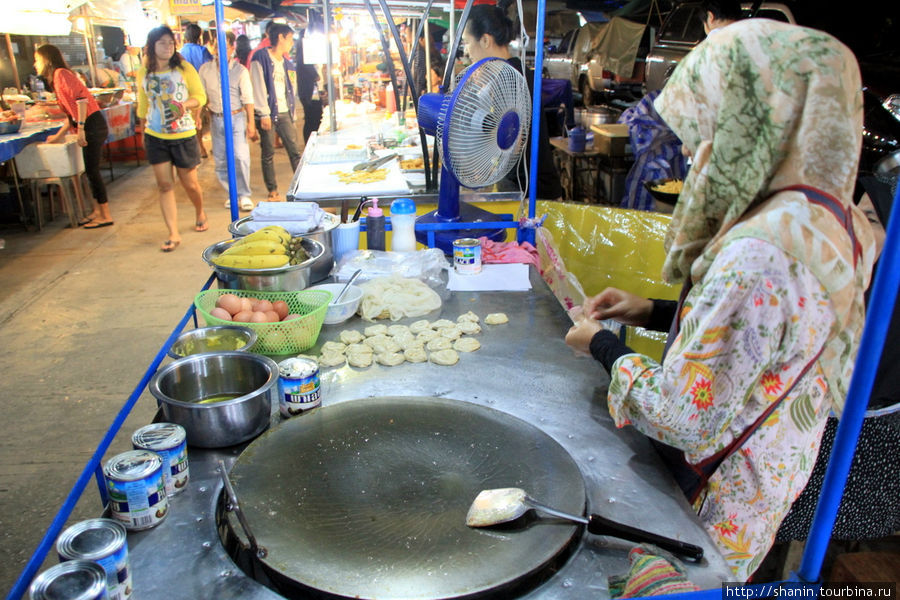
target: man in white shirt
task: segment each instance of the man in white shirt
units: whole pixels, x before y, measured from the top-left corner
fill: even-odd
[[[248,211],[253,209],[250,186],[250,151],[248,140],[257,140],[258,136],[254,119],[254,105],[253,90],[249,71],[234,58],[235,35],[229,31],[226,36],[230,93],[232,128],[237,190],[241,210]],[[216,174],[221,185],[228,191],[223,105],[219,67],[219,53],[215,52],[213,61],[206,62],[199,68],[199,75],[207,94],[208,102],[207,107],[211,115],[211,131]],[[225,200],[225,206],[230,208],[230,200]]]
[[[274,166],[274,138],[277,132],[290,159],[292,169],[296,171],[301,158],[294,119],[296,98],[294,83],[291,79],[294,74],[294,65],[285,57],[293,46],[293,31],[287,24],[275,24],[269,30],[270,46],[255,52],[251,60],[251,75],[254,93],[254,104],[260,138],[262,171],[270,202],[280,200],[277,188]]]

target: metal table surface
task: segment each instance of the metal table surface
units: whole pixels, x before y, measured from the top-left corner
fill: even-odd
[[[703,589],[716,588],[731,577],[728,567],[645,438],[631,428],[616,430],[606,407],[608,375],[592,358],[576,358],[563,341],[570,320],[538,273],[532,267],[530,292],[440,292],[443,302],[439,317],[452,319],[470,310],[482,317],[491,312],[507,312],[510,324],[485,327],[477,337],[483,346],[475,353],[463,354],[456,366],[448,367],[425,363],[387,367],[376,364],[362,371],[348,366],[321,371],[323,406],[351,400],[385,396],[431,396],[475,403],[510,413],[539,427],[563,446],[576,461],[584,477],[589,512],[705,547],[705,559],[698,564],[686,563],[689,578]],[[216,461],[223,460],[229,469],[245,446],[216,450],[189,448],[190,481],[185,492],[171,499],[169,515],[156,529],[128,534],[135,597],[165,597],[169,600],[207,598],[220,600],[279,598],[277,594],[244,574],[228,556],[216,530],[215,511],[222,487]],[[592,598],[608,598],[607,577],[627,572],[630,542],[584,533],[567,562],[545,582],[521,597],[532,599],[583,599],[588,590]],[[370,325],[356,318],[345,324],[324,326],[312,355],[324,341],[337,340],[341,331]],[[282,422],[275,406],[271,426]],[[303,469],[302,457],[286,457]],[[438,319],[437,312],[419,318]],[[398,323],[407,324],[418,319],[404,319]]]

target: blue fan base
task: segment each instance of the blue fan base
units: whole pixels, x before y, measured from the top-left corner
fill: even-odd
[[[461,238],[477,238],[485,236],[493,241],[504,241],[508,230],[502,229],[473,229],[443,230],[435,231],[435,242],[434,246],[440,249],[446,254],[452,254],[454,241]],[[443,217],[438,214],[439,209],[417,217],[417,223],[435,223],[444,224],[457,222],[462,223],[469,223],[481,221],[498,221],[497,215],[481,208],[465,203],[460,203],[458,217],[450,218]],[[427,231],[416,231],[416,240],[427,246]]]

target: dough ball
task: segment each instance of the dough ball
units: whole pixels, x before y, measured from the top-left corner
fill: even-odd
[[[432,340],[428,342],[425,346],[426,349],[430,351],[436,351],[450,349],[452,346],[452,342],[447,338],[439,336]]]
[[[410,333],[410,328],[405,325],[392,325],[387,327],[387,335],[394,337],[401,335]]]
[[[387,333],[387,326],[382,324],[377,324],[365,328],[364,332],[367,337],[372,337],[378,335],[383,335]]]
[[[326,367],[338,367],[346,364],[346,358],[342,353],[336,352],[323,352],[319,358],[319,365]]]
[[[436,321],[431,324],[431,327],[436,330],[443,329],[441,328],[453,326],[456,324],[454,322],[446,319],[441,319]]]
[[[351,344],[355,344],[363,341],[365,337],[362,333],[356,330],[345,330],[340,333],[340,339],[342,343],[350,345]]]
[[[456,340],[460,338],[462,334],[461,329],[456,326],[451,326],[449,327],[445,327],[438,330],[441,336],[446,338],[450,340]]]
[[[429,357],[430,361],[439,365],[448,366],[456,364],[459,359],[458,353],[452,349],[445,349],[430,353]]]
[[[470,322],[477,323],[481,320],[476,314],[470,311],[460,316],[457,319],[457,323]]]
[[[428,329],[417,334],[416,339],[421,342],[426,343],[440,336],[439,332],[431,329]]]
[[[376,340],[370,346],[376,354],[393,353],[400,352],[402,349],[400,345],[392,338],[384,336],[384,339],[372,338],[370,339]]]
[[[427,361],[428,357],[423,345],[415,345],[404,349],[404,356],[407,361],[413,363],[419,363]]]
[[[379,334],[371,337],[366,338],[363,343],[368,346],[374,348],[376,344],[380,344],[391,338],[384,334]]]
[[[342,354],[345,352],[347,345],[341,342],[327,341],[322,345],[321,352],[322,354],[331,353],[337,353]]]
[[[453,347],[456,351],[465,352],[473,352],[479,349],[481,346],[480,342],[476,339],[471,337],[466,337],[457,340],[454,342]]]
[[[457,326],[461,333],[468,335],[474,335],[479,333],[482,331],[481,326],[477,323],[473,321],[460,321]]]
[[[404,354],[400,352],[384,352],[376,355],[375,360],[380,364],[387,366],[396,366],[406,361]]]
[[[491,313],[486,316],[484,320],[485,323],[491,325],[495,325],[508,323],[509,319],[505,313]]]
[[[346,355],[350,355],[351,353],[358,354],[373,354],[373,351],[371,347],[363,343],[358,343],[349,345],[346,350]]]
[[[401,348],[405,348],[410,344],[416,342],[416,336],[408,331],[398,335],[392,336],[392,339],[398,343]]]
[[[373,359],[373,354],[369,353],[351,353],[347,355],[347,361],[351,366],[359,368],[366,368],[372,365]]]
[[[413,323],[409,326],[410,333],[417,334],[423,331],[431,329],[431,325],[430,321],[426,320],[420,320]]]

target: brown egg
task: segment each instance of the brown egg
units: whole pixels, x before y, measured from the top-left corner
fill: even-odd
[[[289,314],[282,320],[284,321],[288,321],[294,319],[299,318],[303,315],[295,314]]]
[[[241,306],[240,310],[243,311],[252,312],[252,308],[253,304],[249,298],[240,298]]]
[[[217,306],[210,311],[210,315],[219,319],[228,321],[232,321],[232,316],[227,309]]]
[[[267,316],[268,322],[279,322],[280,320],[278,313],[273,310],[269,310],[271,311],[265,311],[265,315]]]
[[[240,312],[242,306],[241,299],[233,294],[223,294],[216,300],[216,306],[225,310],[231,315],[233,315]]]
[[[251,316],[249,322],[254,323],[265,323],[269,321],[265,313],[257,311],[254,311]]]
[[[273,303],[273,310],[279,315],[279,319],[282,320],[287,316],[289,312],[289,308],[286,302],[280,300]]]
[[[250,322],[253,313],[248,310],[243,310],[233,316],[233,321],[238,322]]]
[[[253,306],[253,311],[263,312],[267,312],[273,310],[273,306],[271,302],[267,300],[258,300]]]

